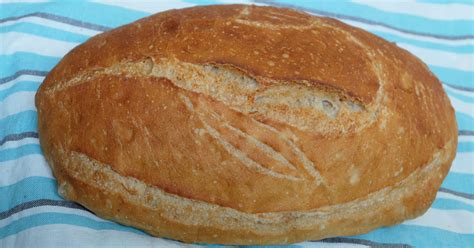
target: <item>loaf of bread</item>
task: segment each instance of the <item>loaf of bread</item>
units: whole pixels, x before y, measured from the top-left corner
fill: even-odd
[[[153,235],[189,242],[231,244],[283,244],[312,239],[365,233],[381,226],[393,225],[422,214],[429,208],[454,158],[457,144],[457,128],[453,109],[439,81],[419,59],[393,44],[362,30],[328,18],[315,17],[295,10],[241,5],[196,7],[163,12],[96,36],[71,51],[48,75],[36,95],[41,146],[57,180],[59,193],[65,198],[79,203],[103,218],[139,228]]]

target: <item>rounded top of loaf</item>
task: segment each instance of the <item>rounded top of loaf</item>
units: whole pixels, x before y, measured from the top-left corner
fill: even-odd
[[[74,63],[63,62],[68,65],[66,71],[60,66],[51,73],[51,79],[59,78],[64,81],[87,68],[104,67],[123,60],[132,60],[146,56],[154,58],[175,58],[181,61],[202,64],[209,63],[236,67],[255,77],[264,77],[272,80],[303,84],[336,92],[342,95],[353,98],[365,103],[371,103],[379,87],[378,77],[370,57],[366,52],[366,46],[375,45],[377,41],[367,40],[366,34],[332,19],[314,17],[294,10],[268,7],[226,5],[224,6],[206,6],[167,11],[141,20],[135,23],[93,38],[96,42],[88,42],[80,51],[74,52],[74,57],[69,56],[66,60],[74,60]]]
[[[368,197],[372,193],[391,189],[408,177],[433,163],[448,161],[442,170],[435,171],[443,179],[456,150],[457,132],[453,109],[438,80],[420,60],[397,46],[367,32],[332,19],[312,16],[296,10],[242,5],[197,7],[163,12],[96,36],[71,51],[48,75],[36,96],[41,144],[59,182],[68,181],[67,166],[91,160],[109,168],[125,178],[133,178],[171,194],[248,213],[303,211],[341,204]],[[406,211],[416,207],[410,202],[406,202]]]

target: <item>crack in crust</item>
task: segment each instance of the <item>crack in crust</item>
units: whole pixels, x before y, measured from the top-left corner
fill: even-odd
[[[114,75],[167,78],[177,87],[208,96],[225,104],[233,110],[259,118],[271,119],[288,124],[301,130],[324,134],[332,134],[357,132],[372,124],[377,118],[380,98],[378,91],[376,104],[363,105],[356,100],[324,88],[318,89],[307,86],[304,81],[294,84],[261,78],[255,79],[241,71],[230,67],[205,64],[201,65],[182,62],[175,59],[162,59],[157,63],[150,58],[135,62],[122,62],[106,68],[83,73],[65,82],[59,82],[43,91],[50,96],[60,91],[88,82],[102,75]],[[302,115],[307,117],[300,119]]]

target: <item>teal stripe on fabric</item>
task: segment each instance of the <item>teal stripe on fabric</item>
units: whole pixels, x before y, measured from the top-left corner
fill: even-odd
[[[449,172],[447,176],[442,184],[442,187],[452,190],[456,191],[470,194],[474,194],[474,189],[473,185],[474,179],[474,175],[470,174],[466,174],[453,172]]]
[[[2,7],[3,18],[8,17],[20,16],[37,12],[44,12],[58,15],[90,23],[97,24],[109,27],[115,27],[129,23],[138,19],[149,15],[149,13],[103,4],[90,2],[79,2],[63,1],[65,2],[45,3],[13,3],[3,4]]]
[[[473,88],[474,88],[474,71],[467,71],[454,69],[431,65],[428,65],[431,70],[441,81],[458,86]]]
[[[431,207],[433,208],[445,210],[466,210],[474,213],[474,206],[458,201],[450,199],[446,199],[438,198],[440,199],[436,199]]]
[[[466,203],[450,199],[445,199],[439,198],[435,200],[431,206],[432,208],[448,210],[466,210],[474,213],[474,206],[467,204]]]
[[[466,20],[437,20],[411,15],[398,13],[394,13],[376,9],[365,5],[345,1],[334,4],[334,2],[328,1],[322,1],[314,2],[302,0],[276,0],[275,3],[281,3],[318,10],[334,14],[344,15],[353,17],[357,15],[356,17],[386,24],[401,29],[432,34],[437,35],[459,36],[474,35],[474,21]]]
[[[0,91],[0,102],[2,101],[9,96],[15,93],[24,91],[33,92],[37,91],[41,83],[42,82],[26,81],[19,81],[21,82],[16,82],[14,85],[9,88]]]
[[[474,142],[460,142],[458,143],[457,152],[474,152]],[[473,167],[474,165],[474,160],[473,162]]]
[[[453,90],[447,87],[444,87],[445,90],[450,97],[453,97],[467,103],[474,103],[474,97],[474,93],[470,93],[473,95],[473,97],[465,96],[467,95],[460,94]]]
[[[52,39],[64,41],[68,42],[72,42],[81,43],[87,40],[89,36],[79,34],[49,27],[33,23],[17,23],[12,25],[4,26],[0,26],[0,33],[15,32],[20,32],[39,36]]]
[[[14,184],[8,186],[0,187],[0,196],[2,196],[2,199],[10,199],[0,201],[0,212],[5,211],[19,204],[33,200],[44,199],[59,200],[63,199],[57,194],[57,187],[56,180],[44,177],[28,177]]]
[[[28,111],[24,111],[16,114],[10,115],[0,120],[0,140],[7,135],[17,133],[30,132],[32,131],[37,132],[37,112],[30,110]]]
[[[461,234],[428,227],[403,225],[379,228],[367,234],[352,236],[355,238],[360,238],[383,243],[399,243],[401,242],[400,238],[403,237],[403,243],[411,245],[415,247],[453,247],[453,245],[459,247],[470,247],[474,242],[474,235],[470,234]]]
[[[0,162],[3,162],[21,158],[22,157],[35,154],[43,155],[41,147],[39,144],[26,144],[28,145],[24,145],[14,148],[12,148],[0,150]]]
[[[45,56],[27,52],[18,52],[11,55],[0,55],[0,70],[2,77],[12,75],[19,70],[30,70],[49,71],[58,63],[61,58],[57,57]]]
[[[134,228],[128,227],[115,223],[107,221],[99,221],[91,219],[87,217],[73,214],[57,213],[40,213],[34,215],[25,217],[14,221],[6,226],[0,229],[0,239],[13,235],[30,228],[47,225],[54,224],[66,224],[76,226],[84,227],[96,230],[113,230],[126,232],[130,232],[143,235],[147,235],[145,233]]]
[[[24,156],[30,155],[33,154],[38,154],[43,155],[41,148],[38,144],[29,144],[18,147],[0,150],[0,162],[3,162],[20,158]]]
[[[378,36],[390,41],[398,43],[405,43],[419,47],[432,49],[444,51],[448,52],[464,54],[467,53],[474,53],[474,45],[448,45],[437,43],[432,42],[413,39],[402,37],[397,35],[379,31],[370,31],[370,28],[368,31]]]
[[[455,112],[456,118],[458,125],[458,129],[461,130],[474,131],[474,119],[467,115],[459,112]]]

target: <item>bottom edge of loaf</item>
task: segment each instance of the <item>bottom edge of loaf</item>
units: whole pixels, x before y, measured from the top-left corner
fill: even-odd
[[[446,175],[452,160],[450,150],[453,142],[449,142],[447,146],[437,152],[429,163],[396,184],[372,193],[363,198],[341,204],[328,206],[306,211],[296,211],[261,213],[256,214],[241,212],[234,209],[190,199],[167,193],[160,189],[146,184],[134,178],[122,176],[108,166],[77,152],[66,152],[59,149],[46,157],[58,181],[58,191],[65,198],[79,203],[101,217],[141,229],[155,236],[169,238],[186,242],[216,244],[285,244],[308,240],[317,240],[330,237],[362,234],[379,227],[393,225],[423,214],[430,206],[442,181]]]

